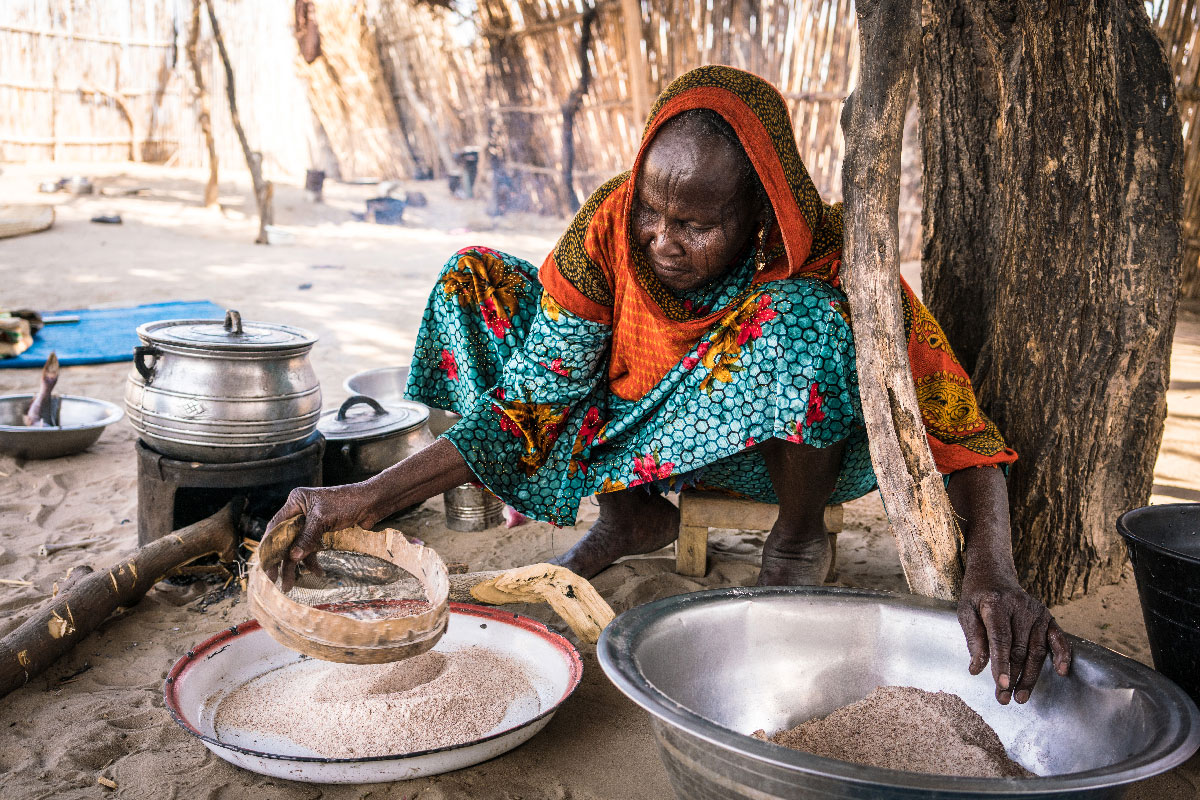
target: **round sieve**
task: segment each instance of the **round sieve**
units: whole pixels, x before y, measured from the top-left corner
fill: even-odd
[[[302,517],[294,517],[281,523],[265,535],[250,569],[248,592],[250,607],[259,623],[276,641],[288,648],[320,660],[357,664],[373,664],[397,661],[424,653],[433,647],[445,632],[448,620],[449,578],[445,564],[433,549],[410,542],[400,531],[392,529],[375,532],[356,527],[327,533],[322,537],[322,549],[360,553],[384,560],[415,576],[422,586],[427,606],[401,616],[357,616],[345,612],[353,610],[354,603],[343,603],[331,608],[320,608],[300,603],[284,594],[265,573],[262,562],[275,563],[291,545],[301,527]]]

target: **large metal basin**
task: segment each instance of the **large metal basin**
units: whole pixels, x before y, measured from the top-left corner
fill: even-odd
[[[1200,747],[1200,712],[1181,689],[1149,668],[1088,642],[1073,638],[1075,661],[1069,677],[1057,677],[1047,665],[1028,704],[997,704],[989,669],[977,677],[967,673],[968,653],[952,605],[941,601],[848,589],[763,587],[714,590],[653,601],[622,614],[606,628],[598,646],[599,663],[617,687],[650,713],[661,754],[678,797],[706,800],[789,798],[1118,798],[1129,784],[1176,767]],[[782,748],[747,736],[759,727],[773,733],[860,699],[879,685],[902,685],[957,693],[996,730],[1012,757],[1040,777],[1028,779],[984,779],[923,775],[855,765]]]

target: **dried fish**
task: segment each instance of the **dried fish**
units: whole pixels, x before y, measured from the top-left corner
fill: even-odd
[[[26,426],[35,427],[49,426],[53,427],[58,425],[58,403],[53,396],[53,391],[59,376],[59,364],[56,353],[52,352],[46,362],[42,372],[41,387],[31,403],[23,419]]]

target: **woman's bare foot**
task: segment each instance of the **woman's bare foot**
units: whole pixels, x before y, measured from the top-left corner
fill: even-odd
[[[578,543],[562,556],[552,559],[550,563],[563,566],[581,576],[590,579],[623,556],[652,552],[668,545],[677,538],[679,526],[679,509],[663,496],[635,488],[598,495],[600,513],[598,519]]]
[[[823,530],[807,536],[783,535],[774,529],[764,544],[761,569],[757,582],[760,586],[776,585],[783,586],[822,585],[828,573],[832,559],[832,549],[828,534]]]

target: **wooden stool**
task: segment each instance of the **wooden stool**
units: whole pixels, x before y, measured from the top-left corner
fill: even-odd
[[[693,490],[686,490],[679,495],[680,529],[676,545],[678,574],[699,577],[707,572],[707,541],[710,528],[770,531],[778,515],[778,505],[737,498],[718,493]],[[826,582],[835,579],[836,539],[843,526],[843,507],[839,504],[825,507],[824,522],[829,533],[834,556]]]

